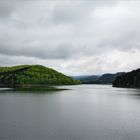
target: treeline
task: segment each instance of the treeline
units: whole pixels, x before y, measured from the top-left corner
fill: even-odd
[[[140,69],[136,69],[138,70],[134,70],[132,71],[117,77],[113,83],[113,86],[116,87],[120,87],[135,88],[140,88]]]
[[[50,68],[45,67],[40,65],[19,65],[21,66],[5,67],[0,67],[0,84],[5,84],[11,86],[20,85],[37,84],[54,85],[69,85],[80,84],[80,81],[78,80],[73,80],[72,78],[65,75],[54,70]]]

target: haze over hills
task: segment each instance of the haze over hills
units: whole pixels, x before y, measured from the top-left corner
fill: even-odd
[[[11,86],[20,85],[29,85],[29,84],[33,85],[37,84],[46,85],[71,85],[80,84],[80,81],[72,79],[72,78],[65,75],[54,70],[55,69],[48,68],[44,66],[38,65],[18,65],[20,66],[6,67],[0,67],[0,84],[3,84]]]
[[[100,76],[98,75],[82,75],[84,76],[80,75],[82,76],[72,76],[72,78],[76,79],[74,80],[79,80],[84,84],[90,84],[98,80]]]
[[[125,73],[124,72],[120,72],[115,74],[107,73],[100,76],[100,75],[83,76],[77,76],[73,77],[74,79],[79,80],[84,84],[112,84],[116,77],[121,75]]]
[[[112,84],[113,82],[116,78],[116,77],[124,74],[124,72],[118,72],[120,73],[110,74],[112,73],[103,74],[96,82],[99,84]]]

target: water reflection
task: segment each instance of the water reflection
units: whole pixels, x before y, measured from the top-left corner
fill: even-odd
[[[31,93],[38,94],[45,93],[43,94],[47,93],[51,93],[65,90],[69,90],[71,89],[62,88],[59,86],[60,87],[52,86],[38,86],[34,87],[22,87],[8,88],[0,88],[0,93],[26,93],[30,94]]]
[[[52,95],[50,90],[45,92],[50,94],[33,94],[30,92],[22,92],[16,91],[6,91],[6,95],[4,91],[0,91],[0,139],[44,139],[51,140],[49,139],[57,140],[59,139],[64,140],[68,139],[69,140],[94,140],[140,140],[140,108],[139,110],[140,103],[139,96],[136,96],[140,90],[138,89],[123,89],[113,88],[109,85],[81,85],[77,86],[65,86],[59,87],[65,89],[73,89],[71,90],[54,91]]]

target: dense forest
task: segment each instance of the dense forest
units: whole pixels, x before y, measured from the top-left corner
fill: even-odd
[[[132,71],[117,77],[113,83],[113,86],[116,87],[120,87],[135,88],[140,88],[140,69],[136,69],[138,70],[134,70]]]
[[[65,75],[54,70],[50,68],[44,67],[46,66],[36,65],[18,65],[20,66],[4,67],[0,67],[0,84],[8,85],[8,86],[25,85],[30,85],[28,84],[34,85],[38,84],[45,85],[69,85],[80,84],[80,81],[78,80],[73,80],[72,78]]]

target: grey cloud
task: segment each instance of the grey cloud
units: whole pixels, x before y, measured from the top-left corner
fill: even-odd
[[[66,2],[60,5],[60,3],[57,4],[55,10],[54,8],[52,20],[55,24],[70,23],[78,22],[82,21],[83,18],[84,20],[87,15],[87,14],[92,10],[84,7],[86,6],[81,3],[71,2],[68,3]],[[93,11],[93,6],[92,9]]]
[[[63,44],[59,47],[60,46],[56,47],[54,47],[50,48],[52,47],[45,45],[47,46],[34,47],[36,46],[32,47],[34,46],[31,47],[27,46],[21,46],[23,45],[16,47],[11,47],[13,46],[9,47],[4,45],[0,47],[0,54],[3,54],[11,56],[19,56],[34,57],[42,59],[67,59],[72,57],[72,53],[74,57],[74,52],[73,48],[69,45],[65,44]]]
[[[18,5],[20,4],[21,0],[20,1],[16,0],[0,0],[0,18],[5,18],[9,17]]]
[[[11,12],[13,8],[14,7],[10,6],[10,4],[6,2],[0,1],[0,17],[5,17],[9,15],[10,13],[11,15]]]
[[[140,25],[139,4],[127,1],[112,1],[114,0],[106,1],[90,1],[80,0],[76,2],[74,1],[32,1],[20,1],[12,0],[11,2],[6,0],[6,2],[0,1],[0,55],[10,56],[13,60],[9,63],[13,64],[14,62],[14,58],[20,57],[24,59],[22,60],[20,59],[19,63],[34,62],[38,61],[46,65],[51,63],[47,62],[47,64],[43,61],[49,60],[54,63],[59,61],[60,65],[63,69],[57,66],[58,69],[65,71],[73,66],[72,72],[77,71],[85,67],[85,71],[100,71],[107,70],[108,66],[111,65],[116,67],[120,60],[118,61],[113,57],[114,61],[110,63],[104,61],[102,55],[109,56],[115,51],[126,52],[140,51],[140,45],[139,38],[140,34],[139,23]],[[76,64],[75,60],[80,61]],[[126,63],[130,64],[129,63],[126,59]],[[0,60],[0,64],[4,65],[3,64]],[[33,61],[29,61],[30,58]],[[80,68],[76,68],[77,65]],[[72,64],[75,62],[75,65]],[[55,67],[55,64],[52,66]],[[3,18],[4,16],[6,20]],[[1,57],[3,60],[5,59]]]

